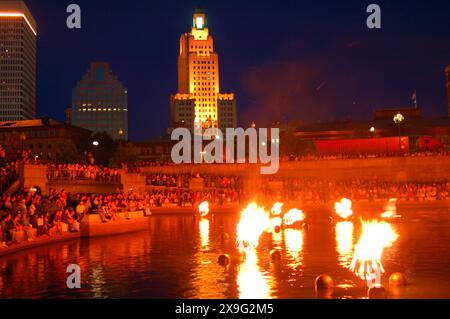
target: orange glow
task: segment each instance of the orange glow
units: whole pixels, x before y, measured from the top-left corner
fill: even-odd
[[[339,202],[336,202],[334,206],[336,212],[341,218],[346,219],[352,215],[353,214],[352,209],[352,201],[346,198],[342,198]]]
[[[200,203],[198,207],[198,213],[203,217],[207,216],[209,212],[209,203],[207,201],[203,201],[205,202]]]
[[[281,227],[282,223],[282,221],[281,217],[272,217],[274,218],[270,218],[271,230],[272,232],[277,226]]]
[[[182,34],[180,40],[180,53],[178,59],[178,94],[187,94],[194,109],[194,114],[184,115],[182,117],[189,121],[189,127],[193,124],[197,127],[201,121],[200,128],[204,129],[211,128],[217,128],[219,119],[218,111],[219,103],[222,99],[233,100],[234,94],[220,94],[219,75],[219,60],[218,55],[214,50],[214,43],[213,38],[209,33],[206,16],[204,13],[195,13],[193,16],[193,24],[190,32]],[[200,121],[191,124],[192,119],[197,117]],[[176,102],[171,102],[172,107]],[[180,114],[177,110],[176,114]]]
[[[254,250],[249,250],[246,254],[246,261],[239,266],[239,270],[237,276],[237,283],[239,295],[240,299],[271,299],[270,285],[270,280],[261,271],[258,265],[258,259]]]
[[[204,248],[208,248],[209,244],[209,239],[210,225],[210,221],[207,219],[202,218],[199,224],[199,229],[201,242],[201,246],[204,250]]]
[[[396,198],[390,198],[388,202],[384,209],[384,211],[381,215],[381,217],[386,219],[393,218],[399,218],[402,216],[397,214],[397,208],[396,204],[397,200]]]
[[[286,226],[290,226],[297,222],[302,221],[305,219],[305,216],[302,210],[300,210],[295,208],[293,209],[292,209],[287,213],[283,216],[283,222]]]
[[[293,229],[285,229],[284,232],[284,236],[285,244],[287,252],[291,255],[294,261],[295,262],[289,264],[295,268],[295,267],[300,265],[302,260],[298,260],[300,256],[300,254],[303,248],[303,233],[301,230]]]
[[[282,218],[277,216],[278,217],[274,217],[270,218],[270,227],[269,231],[272,232],[272,240],[274,244],[275,247],[279,247],[281,245],[282,239],[281,224],[282,226]],[[280,227],[278,232],[276,231],[276,227]]]
[[[23,13],[13,12],[0,12],[0,17],[23,17],[27,24],[30,28],[34,35],[37,36],[37,33],[27,18]]]
[[[273,208],[272,206],[271,213],[274,215],[280,215],[282,211],[282,209],[283,203],[277,202],[275,204],[274,202]]]
[[[251,202],[241,213],[241,218],[237,226],[237,245],[240,249],[245,250],[257,248],[260,236],[264,231],[270,227],[270,222],[268,214],[263,207],[259,207],[255,202]]]
[[[362,233],[355,248],[353,259],[350,266],[350,270],[356,274],[361,279],[369,281],[379,279],[377,276],[381,275],[384,271],[381,261],[384,248],[391,246],[396,241],[399,236],[388,222],[374,220],[365,222],[361,220],[362,224]]]
[[[354,227],[352,222],[346,221],[336,222],[335,228],[336,238],[336,248],[338,255],[338,259],[339,263],[342,267],[347,268],[351,265],[353,254],[353,242],[354,238],[353,235]]]

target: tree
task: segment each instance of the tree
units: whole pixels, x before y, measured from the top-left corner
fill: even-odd
[[[95,163],[102,165],[107,166],[113,157],[116,152],[118,143],[112,139],[108,133],[104,132],[97,132],[92,135],[91,150],[95,159]],[[98,142],[98,145],[94,145],[93,142]]]
[[[58,142],[57,149],[57,161],[65,163],[74,163],[80,160],[81,159],[81,155],[79,151],[75,145],[72,141],[67,141],[59,143]]]
[[[111,160],[111,164],[113,165],[120,166],[122,162],[123,163],[126,163],[131,164],[135,163],[138,159],[137,155],[133,152],[133,149],[131,143],[125,143],[121,142],[118,146],[113,158]]]

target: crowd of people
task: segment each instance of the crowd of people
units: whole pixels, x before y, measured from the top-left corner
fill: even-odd
[[[14,181],[16,180],[17,176],[17,166],[15,162],[8,162],[10,163],[6,163],[0,167],[0,193],[2,193],[6,192]]]
[[[450,200],[450,180],[430,182],[390,182],[374,179],[358,179],[350,178],[339,181],[332,179],[306,179],[290,177],[263,176],[255,183],[253,188],[245,187],[242,177],[205,174],[171,174],[157,173],[145,174],[148,191],[139,196],[132,191],[128,193],[120,192],[104,194],[71,194],[64,191],[50,190],[48,194],[41,194],[40,189],[28,188],[12,194],[7,193],[11,185],[17,179],[19,164],[43,164],[27,150],[20,151],[14,160],[5,160],[5,151],[0,146],[0,247],[19,241],[20,239],[31,240],[41,236],[52,236],[59,233],[79,231],[81,222],[86,214],[98,214],[103,223],[129,217],[128,212],[139,210],[147,215],[151,214],[151,209],[157,207],[173,208],[182,207],[195,207],[201,202],[206,200],[213,206],[236,206],[258,197],[302,204],[311,203],[328,203],[337,201],[344,197],[357,201],[372,201],[396,198],[401,201],[429,201]],[[141,163],[132,165],[123,164],[121,169],[104,167],[92,163],[62,164],[47,162],[47,178],[52,181],[65,180],[83,180],[120,183],[120,171],[143,174],[143,167],[164,165],[160,163]],[[317,160],[347,158],[356,158],[349,155],[344,156],[304,156],[286,160]],[[448,152],[433,153],[423,152],[422,153],[404,154],[404,156],[449,156]],[[376,157],[369,154],[356,156],[358,158]]]
[[[310,161],[327,160],[350,159],[363,159],[374,158],[397,157],[415,157],[438,156],[450,156],[450,151],[441,150],[439,151],[431,151],[409,152],[402,152],[400,155],[398,152],[384,153],[378,153],[374,154],[370,153],[354,153],[322,155],[317,154],[301,155],[282,156],[279,161]]]
[[[115,168],[102,167],[102,166],[90,164],[63,164],[47,163],[47,176],[48,180],[87,180],[120,183],[120,173],[119,169]]]
[[[400,201],[429,201],[450,200],[450,180],[444,180],[433,182],[404,182],[386,181],[375,179],[355,179],[349,178],[344,180],[326,179],[314,179],[267,177],[260,179],[253,189],[244,188],[239,177],[231,177],[202,175],[204,192],[219,206],[228,203],[236,204],[256,196],[276,198],[287,201],[293,201],[301,203],[327,203],[337,201],[344,197],[357,201],[368,201],[387,200],[391,198],[396,198]],[[153,192],[152,206],[161,207],[174,204],[181,206],[191,205],[197,200],[196,195],[189,191],[189,184],[193,177],[199,179],[200,175],[181,174],[177,175],[153,174],[147,176],[147,185],[156,186]]]
[[[32,240],[39,236],[49,235],[53,231],[59,233],[67,231],[79,231],[79,224],[86,212],[80,208],[81,201],[73,201],[64,191],[60,192],[51,191],[48,195],[44,195],[34,188],[30,188],[14,194],[3,194],[0,200],[0,246],[5,246],[23,240]]]
[[[123,218],[130,219],[129,212],[142,211],[144,215],[151,215],[151,208],[158,207],[174,208],[179,207],[196,207],[201,202],[206,200],[212,205],[221,206],[227,204],[237,204],[239,200],[239,192],[232,190],[221,190],[197,192],[177,189],[173,190],[151,190],[140,196],[132,192],[128,193],[120,192],[104,194],[71,194],[64,191],[57,191],[51,188],[48,195],[41,194],[40,190],[33,188],[29,188],[14,194],[3,194],[0,198],[0,248],[22,241],[29,241],[42,236],[52,236],[62,233],[80,231],[80,223],[87,214],[98,214],[101,221],[105,223]]]
[[[425,201],[450,200],[450,180],[445,180],[438,182],[390,182],[375,180],[349,179],[340,181],[320,179],[298,179],[291,178],[287,179],[278,179],[279,184],[279,189],[270,186],[271,182],[277,181],[277,179],[268,180],[263,185],[263,190],[265,194],[274,196],[278,192],[285,200],[296,201],[302,203],[325,203],[337,201],[344,197],[358,201],[369,201],[384,200],[392,198],[396,198],[401,201]]]
[[[0,199],[0,248],[24,240],[29,241],[42,236],[51,236],[62,233],[80,231],[80,223],[86,214],[98,214],[103,223],[121,218],[119,213],[124,212],[127,219],[129,211],[141,210],[146,214],[150,214],[149,197],[139,198],[133,194],[125,194],[121,192],[100,195],[72,194],[62,191],[50,190],[48,195],[41,194],[39,190],[34,188],[30,188],[13,195],[4,193]]]
[[[187,207],[197,207],[197,205],[203,201],[208,201],[213,206],[220,207],[228,205],[237,205],[243,200],[242,192],[234,189],[221,189],[198,191],[175,189],[167,189],[163,190],[159,189],[152,189],[147,192],[146,196],[150,207]]]
[[[203,187],[209,189],[236,189],[240,188],[240,178],[236,176],[226,176],[199,174],[178,174],[174,175],[166,174],[146,174],[146,184],[151,186],[158,187],[175,187],[182,188],[186,189],[190,187],[191,181],[195,180],[200,181]]]
[[[38,159],[31,157],[31,153],[29,150],[25,150],[17,151],[14,157],[10,160],[6,160],[6,152],[4,148],[0,145],[0,194],[5,193],[10,187],[15,180],[17,180],[19,167],[22,164],[34,164]]]

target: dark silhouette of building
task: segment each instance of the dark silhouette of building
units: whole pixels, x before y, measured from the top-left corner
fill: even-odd
[[[107,132],[113,139],[128,140],[128,91],[112,72],[109,67],[108,63],[102,62],[92,62],[88,72],[72,91],[72,105],[71,120],[73,125],[88,129],[94,132]]]
[[[12,155],[21,150],[31,150],[32,155],[45,160],[50,159],[58,159],[61,145],[69,143],[76,145],[81,141],[89,141],[92,132],[88,130],[57,121],[47,117],[41,119],[14,121],[10,121],[0,122],[0,144],[6,151],[8,155]]]

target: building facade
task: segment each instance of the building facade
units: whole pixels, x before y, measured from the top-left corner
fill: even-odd
[[[195,113],[195,99],[189,94],[183,94],[179,93],[170,97],[170,105],[171,127],[181,127],[190,128],[194,127],[194,118],[193,114]]]
[[[450,121],[449,117],[426,118],[414,116],[409,117],[405,116],[405,120],[398,125],[390,118],[381,119],[377,117],[370,121],[344,121],[312,123],[299,125],[293,134],[298,140],[291,139],[289,143],[282,143],[281,153],[283,153],[283,147],[291,153],[298,151],[303,154],[335,155],[354,154],[367,155],[395,153],[399,151],[408,152],[450,150]],[[290,134],[281,134],[281,141],[287,141],[286,136]],[[298,150],[293,148],[297,141]]]
[[[218,94],[218,119],[219,127],[225,135],[226,128],[237,128],[237,116],[236,101],[233,94]]]
[[[215,128],[236,127],[236,104],[234,94],[221,94],[219,83],[219,64],[218,55],[214,50],[214,46],[213,39],[209,32],[206,16],[202,10],[197,8],[193,16],[193,25],[190,33],[185,33],[180,36],[180,50],[178,58],[178,93],[171,96],[170,100],[171,122],[171,128],[180,127],[188,127],[192,132],[195,126],[205,129],[210,128]]]
[[[27,7],[23,1],[0,1],[0,121],[21,120],[31,119],[35,118],[36,112],[36,47],[37,27],[34,19]]]
[[[88,72],[72,91],[72,105],[71,118],[72,124],[95,132],[107,132],[113,139],[128,140],[128,91],[124,86],[112,72],[109,67],[108,63],[102,62],[92,62]]]
[[[173,146],[175,142],[168,140],[155,140],[153,141],[147,141],[128,143],[128,145],[119,145],[119,147],[127,147],[127,152],[131,152],[136,158],[138,162],[171,162],[171,151]]]
[[[16,121],[10,121],[0,122],[0,144],[6,151],[8,157],[14,156],[18,151],[25,150],[30,150],[32,156],[36,156],[44,160],[58,160],[60,157],[61,145],[69,143],[75,145],[84,140],[89,140],[92,133],[88,130],[50,119],[40,119]]]

